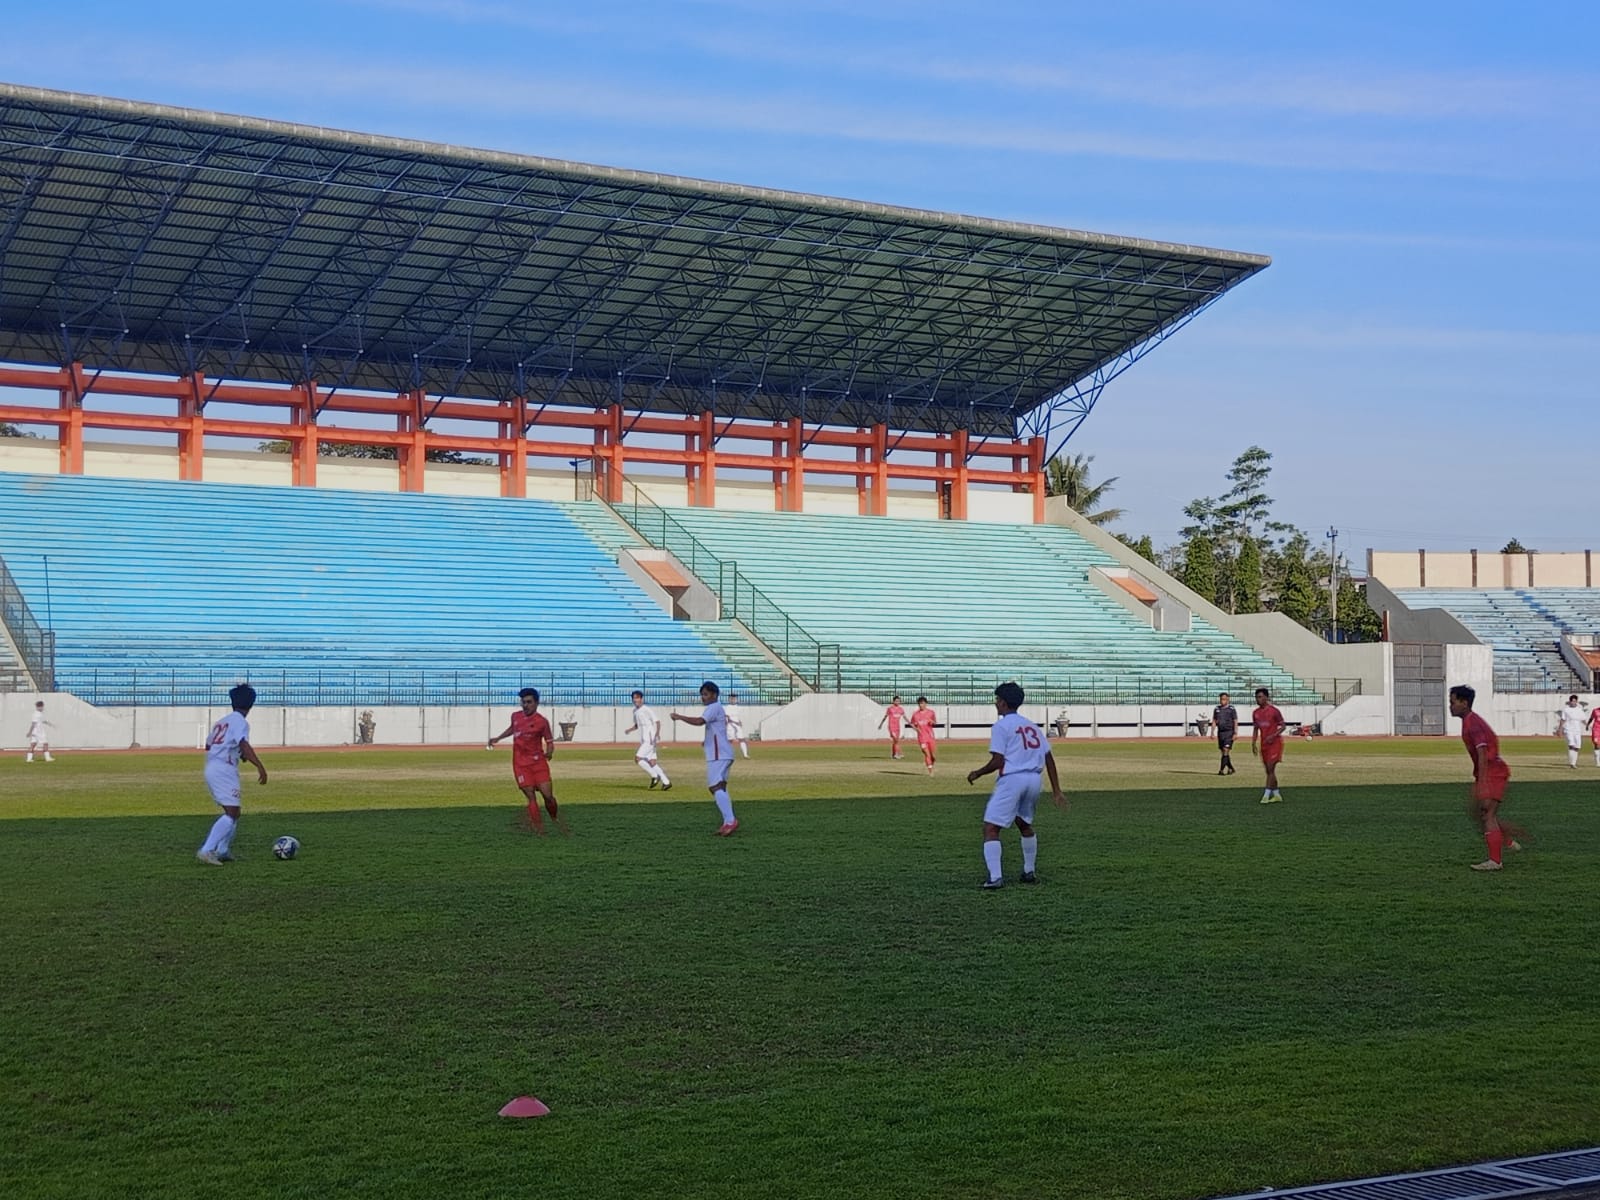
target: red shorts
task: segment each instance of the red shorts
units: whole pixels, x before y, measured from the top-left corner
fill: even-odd
[[[1509,766],[1503,762],[1489,764],[1487,777],[1475,779],[1474,788],[1474,795],[1477,800],[1501,802],[1504,798],[1506,787],[1510,777]]]
[[[1267,766],[1274,766],[1282,762],[1283,756],[1283,745],[1280,738],[1270,742],[1263,743],[1260,747],[1260,757],[1263,764]]]
[[[551,775],[548,759],[529,762],[513,762],[514,779],[519,788],[527,788],[550,783]]]

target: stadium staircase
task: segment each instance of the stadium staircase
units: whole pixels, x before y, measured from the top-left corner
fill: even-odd
[[[1197,618],[1190,633],[1160,633],[1094,586],[1088,569],[1119,564],[1067,528],[672,508],[666,518],[707,551],[721,570],[735,569],[807,635],[808,644],[837,646],[837,690],[864,692],[877,698],[925,693],[947,702],[986,699],[997,679],[1013,677],[1057,703],[1193,703],[1266,685],[1284,702],[1318,702],[1322,696],[1243,642]],[[629,519],[636,511],[625,504],[619,511]]]
[[[48,555],[53,597],[57,686],[94,703],[209,703],[234,680],[250,677],[271,703],[503,703],[527,683],[546,693],[546,704],[621,704],[636,685],[658,702],[690,703],[704,677],[759,697],[763,679],[740,674],[690,623],[672,620],[625,574],[589,528],[577,525],[561,505],[546,502],[0,473],[0,549],[25,596],[43,595],[43,559]],[[765,663],[768,687],[781,677]]]
[[[1600,588],[1478,589],[1395,589],[1395,594],[1412,610],[1443,609],[1458,619],[1465,628],[1494,650],[1494,681],[1497,692],[1562,692],[1586,690],[1560,652],[1562,634],[1600,634]]]

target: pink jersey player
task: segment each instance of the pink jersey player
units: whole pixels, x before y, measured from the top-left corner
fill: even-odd
[[[918,696],[917,701],[917,708],[911,713],[909,718],[924,758],[925,766],[928,774],[932,775],[936,761],[935,742],[935,730],[938,718],[936,713],[929,705],[926,696]]]
[[[899,697],[895,695],[880,721],[879,728],[887,727],[890,742],[891,758],[897,760],[903,757],[900,748],[903,724],[907,716]]]

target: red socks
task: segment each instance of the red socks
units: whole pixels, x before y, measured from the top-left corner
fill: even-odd
[[[1504,838],[1503,831],[1497,828],[1492,830],[1485,831],[1484,837],[1487,845],[1490,860],[1496,863],[1501,863]]]

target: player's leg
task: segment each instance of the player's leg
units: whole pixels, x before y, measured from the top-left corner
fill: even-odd
[[[1480,816],[1488,857],[1487,861],[1473,865],[1475,870],[1498,870],[1502,866],[1504,843],[1504,836],[1498,817],[1499,800],[1494,798],[1480,798]]]
[[[1573,769],[1577,769],[1579,753],[1581,748],[1581,738],[1568,738],[1568,753],[1569,767]],[[48,752],[46,756],[48,759]]]
[[[742,754],[743,757],[747,759],[750,757],[748,740],[741,738],[739,742]]]
[[[1593,748],[1595,765],[1600,767],[1600,738],[1593,738]]]
[[[53,757],[51,753],[48,735],[41,741],[41,748],[45,762],[54,762]]]
[[[712,760],[707,763],[708,790],[717,806],[722,819],[722,824],[716,832],[719,836],[729,836],[738,826],[727,784],[732,764],[731,760]]]
[[[37,739],[30,736],[28,743],[28,747],[25,759],[25,762],[30,763],[34,761],[34,756],[37,744]]]
[[[209,865],[220,865],[226,860],[222,857],[231,842],[241,811],[237,768],[221,763],[217,769],[205,771],[205,779],[214,801],[222,811],[209,832],[196,857]]]
[[[988,875],[982,886],[986,890],[996,890],[1003,886],[1001,831],[1015,823],[1018,813],[1019,789],[1016,785],[1021,782],[1020,778],[1001,776],[996,782],[983,812],[983,854]]]
[[[1037,839],[1033,824],[1040,788],[1038,780],[1024,780],[1021,795],[1018,802],[1018,811],[1015,824],[1019,832],[1023,863],[1023,869],[1019,881],[1026,884],[1036,883]]]
[[[525,824],[537,835],[544,836],[545,831],[539,805],[540,796],[537,786],[531,781],[524,783],[519,776],[519,788],[525,798]]]
[[[568,825],[560,815],[558,804],[553,789],[553,781],[547,773],[537,784],[537,789],[543,798],[545,810],[560,832],[565,835],[570,832]]]
[[[660,784],[659,776],[655,760],[640,752],[636,757],[636,763],[645,773],[650,780],[649,788],[654,789]]]
[[[657,758],[653,757],[649,760],[656,773],[656,777],[660,783],[663,790],[670,790],[672,786],[670,779],[665,770],[660,764]]]

